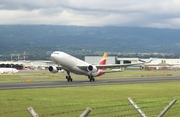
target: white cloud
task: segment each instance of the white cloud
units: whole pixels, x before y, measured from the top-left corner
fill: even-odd
[[[85,0],[50,0],[52,1],[44,0],[29,0],[31,1],[23,0],[0,0],[0,24],[39,24],[70,25],[93,26],[104,26],[108,25],[125,26],[138,26],[145,27],[168,28],[180,28],[180,24],[179,20],[180,16],[179,12],[180,12],[180,0],[148,0],[144,1],[140,0],[92,0],[89,1]]]

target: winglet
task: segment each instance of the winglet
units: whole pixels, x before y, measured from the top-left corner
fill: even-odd
[[[149,62],[153,61],[153,58],[149,58],[151,59],[146,63],[151,63]]]
[[[151,57],[149,61],[146,61],[139,59],[140,62],[146,63],[150,63],[153,59]]]

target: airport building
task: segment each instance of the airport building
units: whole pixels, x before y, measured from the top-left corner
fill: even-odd
[[[102,58],[102,56],[85,56],[85,62],[87,62],[93,64],[99,64],[99,63]],[[108,58],[107,56],[106,63],[107,64],[118,64],[118,58],[114,56],[109,56]]]
[[[51,61],[44,60],[30,61],[31,60],[27,61],[21,60],[23,61],[0,61],[0,68],[15,68],[19,70],[24,69],[31,69],[33,70],[38,69],[42,69],[42,70],[46,69],[50,66],[55,66],[55,64]],[[171,59],[157,58],[153,58],[151,62],[144,64],[142,64],[135,67],[142,67],[142,68],[150,70],[151,69],[157,69],[155,70],[162,69],[180,69],[180,59]],[[119,58],[116,56],[108,56],[107,59],[107,63],[105,64],[134,64],[140,62],[139,59],[140,58]],[[99,64],[100,61],[102,57],[100,56],[85,56],[85,62],[87,62],[91,64]],[[140,60],[146,61],[150,61],[150,59],[142,59]]]
[[[129,64],[132,63],[130,64],[137,63],[139,60],[139,58],[119,58],[115,56],[108,56],[107,59],[107,63],[105,64]],[[102,57],[98,56],[85,56],[85,62],[87,62],[93,64],[98,64],[100,61]]]
[[[152,59],[152,61],[151,62],[139,65],[136,65],[136,67],[139,67],[149,70],[153,69],[152,70],[168,69],[180,69],[180,59],[172,59],[156,58],[144,59],[134,58],[119,58],[115,56],[110,56],[108,57],[107,58],[107,64],[134,64],[140,62],[139,60],[142,60],[147,62],[151,60]],[[94,64],[98,64],[101,59],[101,57],[97,56],[85,56],[85,60],[86,62]]]
[[[24,69],[24,64],[22,62],[18,61],[0,61],[0,68],[15,68],[19,70]]]
[[[146,63],[144,66],[145,69],[157,69],[155,70],[162,69],[180,69],[180,59],[170,59],[158,58],[154,58],[150,63]]]
[[[19,70],[26,69],[33,69],[31,70],[40,69],[47,69],[49,66],[54,65],[55,65],[52,61],[38,60],[36,61],[0,61],[0,68],[15,68]]]

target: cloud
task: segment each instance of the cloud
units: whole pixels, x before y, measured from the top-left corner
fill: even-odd
[[[180,14],[179,16],[180,8],[180,0],[147,0],[145,1],[139,0],[93,0],[89,1],[85,0],[50,0],[52,1],[44,0],[29,0],[31,1],[23,0],[0,0],[0,24],[44,24],[63,25],[67,25],[90,26],[129,26],[146,27],[165,28],[171,28],[180,29],[180,20],[179,22]]]

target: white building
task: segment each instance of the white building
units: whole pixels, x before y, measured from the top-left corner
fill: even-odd
[[[172,59],[158,58],[153,58],[151,62],[150,63],[146,63],[145,66],[151,67],[155,67],[157,69],[167,68],[170,69],[176,68],[180,68],[180,59]]]
[[[172,59],[156,58],[144,59],[134,58],[119,58],[114,56],[111,56],[107,57],[107,64],[134,64],[140,62],[139,60],[147,61],[147,62],[151,60],[152,59],[152,61],[148,63],[142,64],[139,66],[148,67],[155,67],[157,69],[166,68],[170,69],[175,68],[180,68],[180,59]],[[101,59],[101,57],[99,56],[85,56],[85,61],[92,64],[98,64]]]
[[[0,68],[15,68],[20,70],[23,69],[45,69],[52,65],[56,65],[51,61],[42,60],[38,60],[36,61],[0,61]]]

